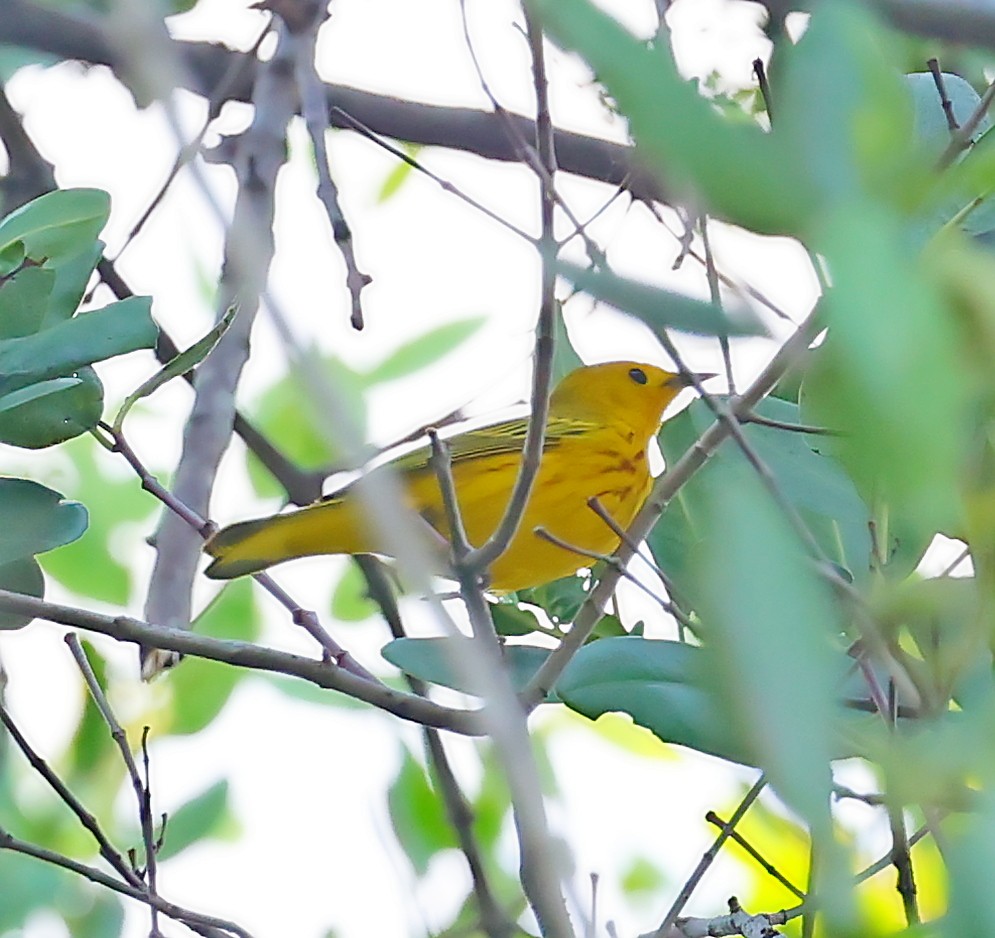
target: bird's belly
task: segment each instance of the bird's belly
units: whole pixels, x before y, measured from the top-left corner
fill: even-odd
[[[572,573],[595,562],[596,556],[611,553],[618,547],[619,538],[587,503],[593,496],[620,527],[628,527],[644,500],[651,482],[643,454],[631,458],[609,449],[602,453],[575,453],[565,444],[555,451],[546,453],[517,533],[506,551],[495,561],[490,570],[490,586],[497,591],[508,591],[537,585]],[[519,460],[517,454],[487,460],[487,466],[454,466],[454,479],[465,526],[471,543],[477,547],[494,532],[507,507]],[[448,535],[434,478],[423,485],[416,499],[429,521]],[[535,529],[544,530],[576,551],[543,538]]]

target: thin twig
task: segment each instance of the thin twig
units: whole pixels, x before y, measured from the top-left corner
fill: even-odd
[[[128,247],[132,244],[159,206],[182,169],[200,154],[204,139],[211,124],[220,115],[222,107],[231,92],[246,74],[250,64],[257,56],[261,46],[271,29],[271,19],[268,19],[244,57],[232,57],[220,80],[207,97],[207,114],[197,133],[185,144],[179,148],[173,164],[166,178],[137,221],[128,233],[112,261],[117,262]]]
[[[938,61],[934,56],[927,61],[927,66],[931,74],[939,96],[941,107],[944,113],[951,136],[958,131],[959,127],[952,103],[947,91],[943,74]]]
[[[763,856],[751,843],[736,830],[729,828],[729,837],[743,848],[764,870],[798,898],[804,901],[806,897],[806,893],[795,885],[767,860]],[[728,824],[713,811],[708,811],[705,816],[706,821],[724,830],[728,828]]]
[[[712,303],[718,308],[722,309],[722,297],[709,235],[707,215],[703,214],[699,217],[699,225],[704,253],[706,278]],[[719,335],[718,339],[723,359],[729,394],[736,394],[736,387],[729,340],[727,335]]]
[[[121,882],[99,869],[79,862],[55,852],[16,838],[3,828],[0,828],[0,848],[26,855],[77,874],[112,891],[151,906],[166,916],[184,924],[206,938],[222,938],[225,934],[238,936],[242,938],[253,938],[249,932],[231,921],[191,911],[149,893],[145,888]]]
[[[93,814],[88,811],[48,764],[30,745],[13,720],[6,708],[0,703],[0,721],[31,766],[53,789],[61,800],[65,803],[96,842],[100,856],[132,886],[137,889],[145,889],[145,884],[116,848],[111,843]]]
[[[137,800],[139,817],[145,854],[144,876],[150,896],[157,897],[157,866],[156,861],[157,845],[153,827],[150,791],[148,787],[148,774],[144,782],[140,776],[124,730],[118,721],[75,633],[70,632],[63,637],[72,654],[94,701],[110,732],[111,736],[119,750]],[[153,934],[159,934],[157,910],[154,905],[150,907],[152,919],[151,926]]]
[[[974,144],[973,136],[981,121],[986,115],[995,97],[995,82],[991,82],[986,89],[975,109],[961,127],[957,129],[940,158],[937,165],[940,170],[944,169],[951,165],[958,155]]]
[[[722,846],[730,836],[733,830],[759,796],[768,783],[766,778],[762,773],[734,811],[729,820],[722,828],[712,845],[703,855],[695,869],[685,883],[655,933],[658,938],[664,938],[670,926],[674,924],[694,890],[715,859]]]
[[[372,278],[358,269],[351,230],[346,220],[339,200],[337,187],[331,174],[326,138],[329,127],[328,111],[321,82],[316,70],[316,44],[318,27],[328,15],[326,4],[315,4],[315,14],[311,23],[301,34],[301,41],[295,45],[294,63],[296,80],[300,94],[301,110],[313,148],[318,176],[317,194],[328,218],[334,239],[346,265],[346,283],[351,299],[351,323],[356,330],[363,329],[364,319],[361,298],[362,290],[372,282]]]
[[[322,627],[314,611],[305,609],[295,600],[267,572],[254,573],[252,578],[290,613],[294,624],[302,627],[319,643],[328,661],[360,677],[373,682],[379,682],[378,678],[361,664]],[[214,523],[199,516],[162,485],[149,471],[122,433],[101,420],[97,427],[110,438],[105,445],[125,459],[139,478],[142,488],[155,496],[178,517],[182,519],[203,538],[209,537],[217,528]]]
[[[620,576],[638,588],[645,594],[670,614],[672,605],[663,597],[659,596],[637,578],[623,565],[617,556],[591,551],[573,544],[553,534],[545,528],[539,526],[534,529],[534,534],[539,538],[562,549],[573,553],[590,560],[606,564],[619,572]]]
[[[773,125],[774,115],[771,90],[765,65],[761,58],[755,58],[752,63],[753,72],[757,79],[760,92],[770,124]]]

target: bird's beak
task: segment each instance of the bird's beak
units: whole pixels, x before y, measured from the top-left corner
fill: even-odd
[[[696,374],[678,374],[667,383],[672,386],[681,388],[692,387],[716,376],[716,373],[700,373]]]

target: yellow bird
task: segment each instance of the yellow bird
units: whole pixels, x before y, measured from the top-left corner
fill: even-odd
[[[591,563],[590,558],[540,537],[537,527],[581,551],[607,555],[617,548],[620,540],[586,502],[594,496],[621,528],[629,525],[647,497],[652,483],[646,451],[668,405],[690,382],[684,377],[647,364],[613,362],[578,368],[563,378],[552,392],[540,466],[518,532],[490,569],[489,587],[499,593],[530,587],[571,574]],[[253,573],[290,559],[316,554],[390,554],[390,549],[366,521],[363,503],[351,484],[307,507],[264,518],[236,523],[217,532],[205,546],[214,559],[205,573],[220,580]],[[454,483],[466,532],[472,545],[479,546],[494,532],[503,515],[519,469],[528,420],[519,418],[464,432],[448,440]],[[448,540],[449,531],[436,474],[429,461],[431,452],[426,448],[396,458],[387,464],[399,475],[410,506]]]

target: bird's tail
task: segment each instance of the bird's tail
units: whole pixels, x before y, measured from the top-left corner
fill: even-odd
[[[205,545],[205,551],[215,558],[205,571],[207,576],[217,579],[227,579],[258,572],[286,560],[315,554],[360,553],[369,551],[370,547],[359,542],[366,539],[357,534],[350,506],[340,499],[327,499],[302,509],[269,517],[236,523],[217,532]]]

